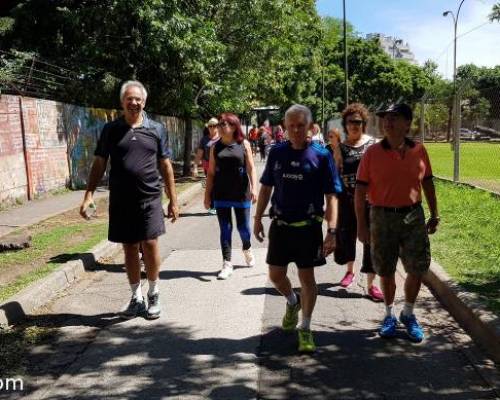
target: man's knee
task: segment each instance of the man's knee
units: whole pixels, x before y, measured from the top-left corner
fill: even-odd
[[[298,274],[300,282],[302,287],[308,287],[312,288],[316,287],[316,283],[315,279],[314,268],[304,268],[298,270]]]
[[[269,277],[270,281],[274,284],[278,284],[285,280],[287,275],[287,271],[286,267],[270,266],[269,267]]]
[[[139,250],[139,243],[123,243],[123,249],[125,253],[125,254],[129,254],[138,252]]]

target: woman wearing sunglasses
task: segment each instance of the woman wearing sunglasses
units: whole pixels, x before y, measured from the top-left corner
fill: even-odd
[[[335,263],[348,266],[346,272],[340,283],[341,287],[348,288],[353,282],[355,277],[354,266],[356,254],[357,224],[354,205],[354,196],[357,170],[363,154],[370,145],[375,143],[375,139],[365,133],[369,115],[365,106],[359,103],[352,103],[342,112],[342,125],[346,135],[345,140],[338,145],[336,161],[338,162],[344,189],[338,198],[339,202],[339,208],[337,238],[337,245],[334,255]],[[370,248],[368,244],[364,244],[361,272],[367,274],[367,286],[368,294],[373,301],[383,301],[383,293],[374,285],[375,273],[373,269],[370,254]]]
[[[252,267],[255,263],[251,248],[251,235],[249,222],[251,204],[256,202],[256,175],[250,143],[245,140],[238,117],[231,113],[222,113],[219,119],[219,131],[220,139],[211,148],[204,203],[205,207],[209,210],[212,199],[215,208],[220,228],[220,240],[223,259],[223,265],[217,279],[227,279],[233,274],[233,267],[231,260],[232,232],[232,221],[231,210],[234,209],[237,227],[243,246],[243,254],[247,265]]]

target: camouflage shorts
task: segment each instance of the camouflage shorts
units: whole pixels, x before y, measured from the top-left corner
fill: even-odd
[[[400,257],[406,272],[417,275],[423,275],[429,268],[431,259],[429,238],[426,230],[425,217],[422,207],[418,207],[407,213],[400,213],[386,210],[381,207],[372,207],[370,211],[370,235],[371,253],[374,270],[381,276],[389,276],[395,273],[398,257]]]

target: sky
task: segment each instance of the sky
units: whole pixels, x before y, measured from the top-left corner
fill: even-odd
[[[346,0],[346,8],[347,20],[352,23],[356,31],[364,36],[368,33],[382,33],[388,36],[394,36],[408,43],[418,62],[421,66],[426,60],[431,59],[438,63],[440,73],[446,78],[453,79],[453,38],[454,32],[452,16],[443,17],[443,11],[452,10],[455,15],[460,1],[458,0]],[[469,63],[490,67],[500,64],[500,22],[489,23],[488,15],[491,11],[492,7],[498,0],[465,0],[459,14],[457,33],[457,66]],[[342,0],[317,0],[316,5],[320,15],[342,18]]]

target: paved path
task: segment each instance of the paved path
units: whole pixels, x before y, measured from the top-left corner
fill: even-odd
[[[162,317],[156,321],[147,321],[141,318],[123,322],[114,314],[129,297],[129,290],[120,260],[88,275],[32,319],[32,323],[58,325],[60,334],[54,343],[35,349],[30,357],[30,373],[25,379],[29,399],[232,399],[437,399],[450,400],[495,399],[494,391],[482,377],[495,370],[427,290],[423,290],[418,310],[429,337],[421,346],[410,343],[403,334],[391,341],[381,339],[375,334],[384,308],[366,298],[362,282],[358,281],[347,291],[337,285],[344,271],[329,258],[328,265],[317,269],[319,292],[313,323],[318,350],[314,355],[297,355],[295,334],[285,334],[278,328],[286,302],[268,285],[265,262],[265,245],[255,246],[257,264],[254,268],[238,267],[228,281],[217,281],[216,274],[221,265],[217,220],[202,209],[200,195],[182,211],[183,217],[179,222],[169,226],[161,244],[164,261],[161,269]],[[234,240],[234,263],[243,264],[239,240]],[[290,274],[296,287],[298,281],[295,267],[290,267]]]

